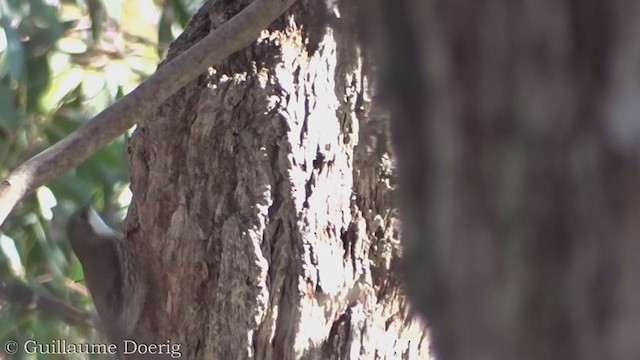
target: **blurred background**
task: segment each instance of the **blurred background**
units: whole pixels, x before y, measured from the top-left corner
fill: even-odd
[[[61,139],[134,88],[153,72],[170,44],[182,31],[191,15],[201,6],[203,0],[0,0],[0,178],[5,177],[13,168]],[[82,268],[72,252],[65,234],[66,218],[95,195],[96,206],[111,226],[119,229],[130,201],[126,153],[127,133],[100,151],[87,161],[24,199],[9,217],[0,230],[0,341],[16,340],[20,345],[30,338],[49,345],[54,338],[76,343],[94,341],[98,338],[91,317],[92,305],[83,281]],[[52,358],[58,357],[29,355],[20,350],[13,359]],[[0,359],[7,355],[0,351]]]

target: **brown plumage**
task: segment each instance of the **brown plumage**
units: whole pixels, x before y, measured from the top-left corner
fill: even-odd
[[[134,258],[123,240],[121,235],[106,224],[91,205],[87,205],[71,216],[67,224],[67,234],[74,252],[82,264],[86,284],[90,292],[108,339],[120,347],[123,340],[132,338],[133,332],[141,314],[146,294],[146,282]]]

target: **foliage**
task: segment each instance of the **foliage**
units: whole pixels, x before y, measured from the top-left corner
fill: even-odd
[[[169,44],[181,30],[200,3],[183,0],[125,0],[114,1],[92,0],[0,0],[0,179],[21,163],[61,139],[125,94],[152,73]],[[84,291],[82,269],[70,249],[64,230],[66,218],[93,195],[97,194],[97,206],[104,208],[104,215],[112,224],[119,223],[124,216],[129,200],[125,147],[127,136],[122,136],[81,165],[26,198],[14,211],[2,228],[0,235],[0,279],[19,278],[33,288],[60,299],[77,308],[90,309],[92,304]],[[79,342],[94,337],[93,332],[66,325],[58,319],[3,300],[0,295],[0,339],[26,340],[31,339],[48,342],[53,338]],[[15,358],[27,358],[25,354],[18,353]]]

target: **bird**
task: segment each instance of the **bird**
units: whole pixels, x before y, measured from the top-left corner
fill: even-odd
[[[124,341],[131,338],[142,312],[146,295],[146,286],[145,277],[121,234],[107,225],[94,208],[92,199],[88,204],[82,207],[69,218],[66,229],[71,248],[82,265],[85,283],[88,288],[101,321],[102,328],[110,341],[120,347]]]

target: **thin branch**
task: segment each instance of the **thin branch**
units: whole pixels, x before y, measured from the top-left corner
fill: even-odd
[[[141,118],[150,114],[165,100],[189,82],[206,71],[208,67],[214,65],[231,54],[241,49],[257,38],[262,30],[266,28],[286,10],[296,0],[256,0],[242,11],[183,53],[159,69],[149,78],[129,94],[97,115],[83,126],[62,140],[18,167],[7,176],[0,184],[0,226],[10,212],[22,198],[37,188],[84,161],[102,147],[134,125]]]
[[[30,286],[17,279],[4,279],[0,281],[0,298],[16,306],[20,306],[39,311],[42,315],[61,319],[70,325],[79,326],[85,326],[90,324],[91,318],[89,313],[75,308],[65,302],[47,295],[42,294],[33,290]]]

